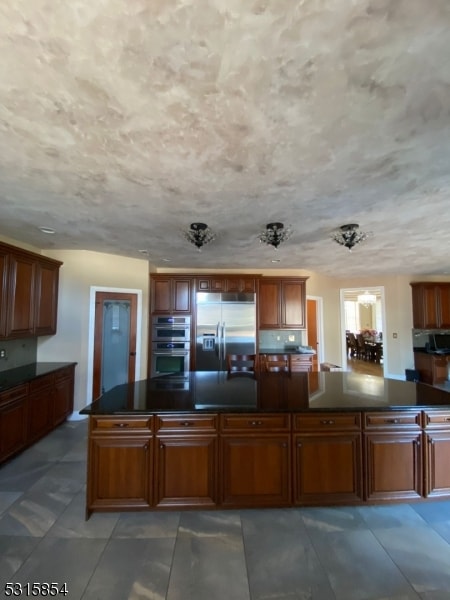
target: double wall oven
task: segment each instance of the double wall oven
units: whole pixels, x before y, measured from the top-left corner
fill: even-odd
[[[173,316],[153,315],[152,320],[151,368],[150,377],[155,377],[166,374],[184,375],[190,368],[191,319],[191,316]]]

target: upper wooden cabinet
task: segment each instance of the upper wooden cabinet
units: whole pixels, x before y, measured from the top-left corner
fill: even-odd
[[[196,290],[202,292],[244,292],[249,293],[256,292],[256,282],[259,276],[255,275],[239,275],[213,276],[207,275],[196,278]]]
[[[0,243],[0,338],[8,339],[55,334],[57,325],[57,313],[59,270],[62,263],[15,247]]]
[[[450,328],[450,282],[415,282],[410,284],[412,288],[413,326],[418,329],[437,328],[447,329]]]
[[[192,286],[193,281],[192,276],[150,274],[151,304],[151,312],[163,314],[190,314],[192,309],[192,302],[191,298]]]
[[[306,308],[306,278],[268,278],[264,277],[259,280],[258,312],[260,329],[277,329],[281,328],[290,329],[302,329],[306,328],[305,308]]]

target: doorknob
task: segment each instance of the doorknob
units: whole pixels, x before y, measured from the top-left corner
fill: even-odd
[[[130,356],[136,356],[136,352],[130,352]]]

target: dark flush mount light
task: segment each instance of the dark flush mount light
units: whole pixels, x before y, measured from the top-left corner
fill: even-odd
[[[347,224],[340,226],[340,228],[332,234],[332,239],[339,244],[344,246],[351,251],[354,246],[359,243],[367,239],[370,234],[365,232],[359,231],[359,224]]]
[[[266,225],[266,229],[261,232],[259,239],[261,243],[265,243],[273,246],[276,250],[281,243],[289,239],[292,233],[290,226],[284,227],[283,223],[279,222],[274,222]]]
[[[200,252],[202,248],[206,244],[214,240],[216,236],[210,228],[204,223],[196,222],[191,223],[189,230],[183,232],[184,237],[191,243],[197,247]]]

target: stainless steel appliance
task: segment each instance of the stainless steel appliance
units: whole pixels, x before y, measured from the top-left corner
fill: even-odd
[[[151,378],[169,374],[182,375],[189,371],[190,367],[190,342],[168,341],[153,341],[151,349],[151,371],[150,376]]]
[[[226,371],[226,354],[254,354],[256,350],[256,306],[254,293],[209,293],[197,292],[197,301],[195,346],[197,371]]]
[[[152,318],[152,341],[183,342],[190,342],[191,322],[191,316],[170,316],[154,315]]]

